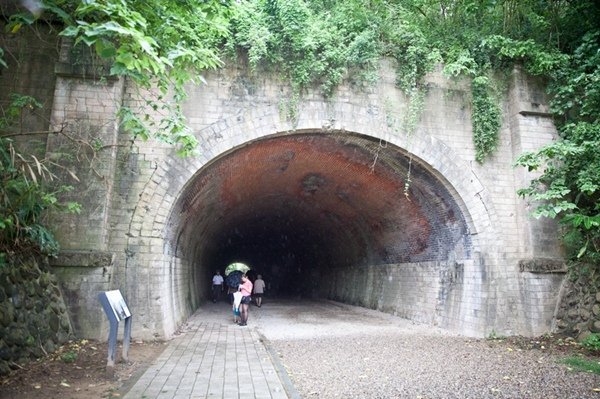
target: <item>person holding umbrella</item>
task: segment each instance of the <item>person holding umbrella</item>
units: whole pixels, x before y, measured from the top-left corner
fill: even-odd
[[[239,285],[239,289],[242,295],[241,304],[240,306],[241,310],[241,320],[239,324],[241,326],[246,326],[248,318],[249,312],[249,305],[251,301],[251,295],[253,287],[252,283],[245,273],[241,278],[242,283]]]
[[[233,293],[239,291],[239,287],[242,282],[242,276],[246,273],[251,269],[248,265],[239,262],[235,262],[228,265],[225,270],[225,282],[229,288],[228,291],[228,295],[231,302],[233,303]]]

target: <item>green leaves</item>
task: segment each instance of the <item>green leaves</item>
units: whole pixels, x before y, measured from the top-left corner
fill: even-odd
[[[577,47],[570,61],[569,65],[557,71],[553,76],[550,86],[550,91],[553,96],[551,110],[561,117],[558,122],[567,123],[574,119],[598,124],[600,117],[598,111],[600,107],[600,53],[599,49],[600,31],[596,30],[588,33],[581,40],[581,45]]]
[[[541,172],[540,176],[532,181],[529,187],[518,191],[519,195],[529,198],[538,204],[533,214],[537,217],[559,218],[562,224],[566,227],[570,245],[571,256],[575,259],[584,259],[590,262],[600,262],[600,123],[579,122],[566,124],[561,130],[562,139],[544,147],[535,152],[526,153],[519,157],[516,164],[525,167],[529,170]]]
[[[396,82],[409,99],[422,88],[423,78],[436,64],[443,63],[446,76],[471,78],[473,139],[478,163],[483,163],[496,149],[502,116],[490,77],[495,70],[510,70],[519,63],[531,74],[538,75],[550,82],[551,106],[561,139],[535,152],[523,154],[515,163],[537,173],[537,178],[519,192],[539,205],[534,215],[560,219],[568,230],[569,239],[580,258],[598,260],[600,229],[597,224],[600,186],[600,33],[597,22],[600,17],[600,7],[592,0],[561,3],[535,0],[509,1],[367,0],[325,1],[289,0],[154,0],[88,0],[81,2],[62,0],[45,0],[41,3],[45,14],[64,24],[61,34],[94,49],[97,56],[111,63],[110,74],[133,80],[140,88],[141,109],[122,109],[119,114],[123,129],[142,139],[156,139],[175,145],[180,155],[194,154],[197,141],[186,126],[180,106],[186,98],[185,85],[200,80],[204,70],[221,66],[220,54],[225,50],[230,54],[245,54],[253,68],[267,66],[281,73],[294,89],[285,113],[290,120],[296,120],[301,93],[310,86],[319,87],[325,96],[331,96],[345,78],[355,83],[372,82],[382,57],[393,57],[397,66]],[[39,18],[39,14],[19,13],[9,17],[7,33],[16,34]],[[38,105],[23,103],[7,112],[0,122],[3,128],[12,124],[26,108]],[[0,152],[3,172],[15,173],[12,154]],[[35,183],[37,164],[33,161],[26,171],[27,183]],[[14,218],[0,216],[3,230],[16,223]],[[407,125],[414,126],[413,112],[409,110]],[[0,65],[7,66],[0,48]]]
[[[142,109],[135,110],[139,115],[133,118],[131,110],[123,110],[123,129],[130,129],[133,135],[144,139],[155,138],[168,141],[179,147],[178,152],[184,154],[192,153],[190,146],[197,142],[185,125],[185,119],[181,113],[180,103],[186,99],[184,85],[199,79],[203,70],[220,66],[219,47],[229,35],[228,26],[233,2],[228,0],[194,0],[178,1],[160,0],[149,2],[142,0],[93,0],[82,2],[67,2],[63,0],[45,0],[42,5],[46,13],[58,17],[65,25],[60,35],[74,39],[74,45],[83,44],[94,49],[97,56],[111,62],[110,73],[115,76],[128,77],[141,88],[152,91],[157,87],[161,96],[154,101],[164,101],[166,93],[172,92],[175,105],[161,104],[164,120],[157,121]],[[14,18],[15,23],[33,23],[35,16],[27,15],[30,19],[23,21],[25,17]],[[145,100],[147,96],[142,89],[140,99]],[[156,131],[159,126],[166,130]]]
[[[497,101],[490,93],[490,82],[488,78],[484,76],[479,76],[474,78],[471,85],[473,110],[472,117],[473,138],[476,153],[475,157],[478,162],[482,163],[486,157],[494,152],[498,144],[498,134],[501,123],[501,112]]]
[[[495,51],[497,56],[515,61],[520,61],[524,64],[527,71],[534,75],[550,74],[552,72],[565,65],[568,61],[568,56],[554,49],[550,49],[540,44],[536,43],[533,39],[521,40],[517,40],[499,35],[492,35],[482,41],[482,45]]]
[[[48,169],[45,161],[39,159],[34,155],[21,154],[14,146],[12,140],[0,136],[0,265],[6,262],[9,254],[32,251],[49,255],[55,255],[59,248],[56,241],[43,220],[45,212],[51,209],[60,211],[79,212],[79,204],[73,203],[64,204],[59,199],[60,194],[73,188],[61,184],[56,188],[51,189],[47,183],[57,177]],[[0,118],[0,128],[5,132],[20,124],[23,111],[40,108],[41,104],[33,97],[13,93],[10,97],[11,101],[10,105],[5,109]]]
[[[73,187],[62,185],[52,190],[44,183],[46,178],[53,177],[43,164],[35,158],[36,168],[31,167],[24,156],[18,153],[12,145],[11,140],[0,138],[0,258],[6,258],[6,253],[15,253],[27,251],[32,251],[42,253],[46,255],[55,255],[60,247],[43,221],[43,217],[46,211],[51,209],[61,211],[76,213],[80,212],[80,205],[76,203],[62,203],[58,197],[62,192],[70,191]]]

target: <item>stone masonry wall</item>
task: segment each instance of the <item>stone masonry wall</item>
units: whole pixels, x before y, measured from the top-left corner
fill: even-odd
[[[27,146],[28,150],[42,157],[45,153],[51,109],[54,97],[54,87],[56,78],[54,74],[54,63],[58,58],[58,39],[47,26],[37,26],[35,31],[26,28],[18,35],[4,34],[0,35],[0,48],[4,49],[4,57],[8,67],[0,69],[0,105],[3,109],[10,104],[12,94],[31,96],[41,104],[42,108],[24,112],[22,123],[13,127],[15,132],[19,131],[33,133],[23,137],[13,136],[12,138],[19,145]],[[5,32],[4,22],[0,21],[0,29]],[[41,36],[46,40],[38,40]]]
[[[49,34],[46,43],[33,49],[34,39],[1,44],[22,58],[0,76],[2,93],[16,91],[37,97],[44,105],[43,111],[27,120],[27,129],[38,131],[65,130],[95,143],[101,149],[92,160],[89,153],[72,147],[58,135],[36,137],[37,150],[55,155],[76,154],[73,162],[82,183],[77,185],[72,198],[83,203],[84,213],[55,219],[56,232],[65,251],[52,263],[52,268],[0,271],[0,363],[0,371],[6,370],[8,359],[39,355],[40,348],[50,351],[71,333],[71,323],[59,294],[62,289],[76,335],[92,338],[106,338],[107,324],[96,297],[101,290],[120,289],[134,315],[134,337],[145,338],[168,338],[201,304],[209,289],[210,265],[200,264],[195,253],[170,253],[164,236],[173,206],[199,171],[237,148],[269,136],[304,131],[337,131],[363,135],[393,144],[410,154],[446,187],[465,218],[473,244],[471,258],[395,265],[359,265],[342,273],[347,279],[324,278],[331,285],[320,288],[327,296],[438,325],[469,335],[502,334],[539,334],[555,328],[581,335],[600,330],[598,295],[582,280],[563,284],[565,273],[561,268],[541,269],[535,267],[539,259],[560,259],[562,254],[554,223],[530,219],[531,205],[516,196],[516,190],[526,185],[532,175],[511,166],[523,151],[535,149],[554,139],[556,134],[543,93],[543,84],[515,70],[502,97],[503,122],[497,152],[481,166],[476,162],[472,138],[468,82],[447,80],[438,69],[427,77],[425,103],[414,131],[404,129],[410,102],[395,86],[395,68],[385,60],[381,65],[380,79],[374,87],[358,93],[350,84],[339,88],[332,99],[324,99],[317,91],[309,91],[300,100],[295,118],[289,118],[291,88],[284,82],[261,71],[254,73],[240,64],[206,74],[206,85],[189,87],[190,96],[183,108],[188,121],[201,146],[199,156],[180,160],[169,145],[133,140],[127,132],[120,131],[117,111],[121,105],[140,106],[137,89],[123,80],[110,79],[103,68]],[[24,310],[34,310],[34,319],[28,319]],[[561,287],[565,300],[557,309]],[[54,282],[50,270],[59,277]]]
[[[31,259],[17,261],[15,265],[0,268],[0,375],[6,374],[13,368],[29,360],[54,351],[57,347],[73,337],[70,319],[61,291],[58,280],[45,259]],[[12,133],[20,131],[29,133],[24,136],[12,136],[18,151],[28,151],[41,158],[45,155],[49,130],[49,122],[53,103],[56,77],[54,73],[54,64],[58,59],[58,38],[47,25],[41,25],[32,30],[25,28],[18,35],[4,34],[0,35],[0,45],[4,50],[8,68],[0,68],[0,105],[3,109],[10,104],[12,94],[31,96],[43,106],[39,109],[26,110],[23,115],[22,124],[13,126]],[[4,33],[4,23],[0,21],[0,28]]]
[[[6,374],[18,364],[54,351],[57,347],[73,337],[69,316],[56,278],[45,260],[28,259],[12,266],[0,268],[0,375]]]
[[[453,297],[460,298],[465,284],[464,275],[465,263],[453,262],[423,262],[410,264],[371,265],[366,271],[362,268],[347,270],[334,270],[325,280],[330,279],[335,282],[329,286],[328,298],[343,302],[374,309],[426,324],[448,327],[448,317],[446,317],[446,307]],[[347,277],[343,279],[333,278],[338,273],[344,273]],[[473,262],[467,261],[468,266]]]
[[[284,116],[288,91],[287,85],[265,75],[253,75],[242,69],[229,68],[206,76],[207,85],[190,88],[190,96],[183,110],[200,143],[200,156],[182,160],[175,158],[173,149],[150,142],[136,142],[131,150],[124,147],[130,138],[125,135],[120,136],[123,159],[127,153],[127,167],[118,175],[110,222],[112,232],[109,247],[115,251],[114,276],[131,300],[135,309],[143,314],[144,324],[136,333],[146,336],[158,331],[168,337],[198,304],[196,297],[209,284],[198,281],[195,286],[186,283],[195,280],[194,273],[207,276],[210,265],[198,265],[184,254],[166,254],[163,234],[173,204],[197,171],[239,146],[276,133],[322,129],[353,132],[382,139],[408,151],[440,179],[457,201],[469,225],[474,251],[461,294],[448,297],[444,308],[430,306],[419,317],[438,320],[462,332],[481,336],[492,331],[504,334],[535,334],[545,331],[550,324],[562,276],[519,271],[519,261],[539,257],[538,246],[525,245],[524,235],[535,243],[556,238],[555,232],[531,227],[537,222],[529,217],[524,202],[516,196],[516,190],[522,186],[512,165],[523,146],[514,146],[514,136],[527,138],[527,148],[541,146],[553,137],[554,131],[546,121],[527,123],[529,116],[522,113],[534,107],[533,94],[542,92],[538,86],[522,86],[520,77],[512,83],[502,104],[505,114],[498,151],[482,166],[475,161],[471,133],[468,88],[463,82],[451,82],[434,72],[428,79],[428,89],[420,122],[410,135],[401,129],[407,107],[407,99],[394,86],[394,69],[383,63],[380,81],[372,90],[360,93],[347,86],[340,87],[333,101],[326,101],[317,93],[307,93],[298,106],[298,119],[291,121]],[[526,300],[532,294],[536,300]]]
[[[446,187],[466,220],[474,247],[471,259],[452,260],[464,265],[462,287],[457,282],[452,290],[446,290],[444,272],[428,264],[414,270],[429,284],[413,295],[425,295],[419,305],[401,295],[385,299],[385,303],[399,302],[395,310],[414,318],[439,323],[468,334],[481,335],[488,332],[536,334],[545,331],[551,323],[563,274],[519,270],[519,263],[543,256],[561,257],[554,226],[543,225],[528,217],[529,205],[514,194],[530,178],[511,166],[522,150],[538,148],[556,135],[550,120],[544,116],[543,88],[516,70],[502,101],[503,120],[498,151],[482,166],[475,161],[471,132],[469,82],[449,81],[437,70],[428,77],[424,107],[414,132],[403,129],[409,107],[408,99],[396,88],[394,67],[383,61],[380,81],[368,91],[358,92],[349,85],[340,87],[332,99],[325,99],[317,92],[308,92],[299,102],[295,119],[287,118],[290,90],[287,84],[268,74],[254,73],[239,65],[207,74],[205,86],[192,87],[183,111],[200,144],[200,154],[194,158],[178,159],[170,146],[132,139],[127,132],[120,132],[116,112],[121,105],[138,106],[137,89],[120,80],[98,79],[99,70],[73,64],[64,51],[55,67],[50,128],[68,127],[103,148],[91,166],[83,155],[74,162],[83,181],[72,195],[83,203],[86,212],[55,220],[60,243],[67,252],[85,254],[104,263],[82,261],[76,265],[66,252],[53,264],[68,294],[69,307],[79,335],[94,338],[103,336],[104,316],[98,309],[97,292],[120,288],[135,316],[134,335],[144,338],[168,337],[199,305],[210,284],[202,277],[210,274],[208,265],[199,264],[191,253],[168,253],[165,233],[174,204],[198,172],[236,148],[268,136],[304,131],[337,131],[363,135],[391,143],[410,154]],[[63,139],[52,137],[46,148],[51,155],[69,151]],[[380,307],[375,291],[370,294],[352,294],[346,297]],[[363,280],[379,265],[366,265]]]
[[[585,273],[581,273],[579,277],[573,277],[565,279],[562,289],[562,293],[561,300],[557,308],[555,323],[555,330],[560,333],[582,340],[591,334],[600,334],[600,279],[596,276]]]

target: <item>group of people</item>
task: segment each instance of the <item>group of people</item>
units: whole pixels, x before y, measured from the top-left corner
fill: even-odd
[[[246,274],[241,276],[241,284],[237,287],[229,287],[234,316],[234,322],[242,327],[247,325],[249,306],[253,298],[257,307],[262,307],[262,299],[266,288],[266,284],[259,273],[253,283]],[[213,303],[216,303],[219,298],[224,291],[224,280],[219,271],[216,272],[212,280],[212,295]]]

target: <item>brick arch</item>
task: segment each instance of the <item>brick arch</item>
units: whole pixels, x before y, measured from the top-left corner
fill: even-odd
[[[372,137],[394,145],[411,156],[429,170],[453,195],[455,200],[460,206],[469,227],[475,247],[482,251],[481,239],[487,237],[495,237],[485,245],[491,250],[489,242],[494,242],[493,247],[502,247],[501,239],[494,227],[498,223],[492,202],[486,200],[486,192],[468,163],[460,158],[440,140],[433,136],[416,133],[410,136],[397,134],[389,128],[374,132],[373,126],[353,117],[354,114],[339,114],[338,119],[346,121],[341,131]],[[216,159],[261,138],[312,131],[334,132],[331,126],[322,129],[323,120],[303,120],[303,126],[290,131],[288,123],[280,120],[279,114],[271,109],[260,112],[255,110],[243,118],[235,117],[197,132],[203,152],[201,156],[182,159],[173,159],[167,163],[157,163],[155,174],[159,178],[153,178],[140,196],[161,209],[172,209],[177,197],[196,173]],[[164,230],[166,219],[164,214],[150,219],[143,207],[138,207],[132,218],[134,222],[131,226],[139,226],[139,230],[132,233],[141,238],[141,231],[153,231],[153,237]],[[165,247],[153,246],[152,252],[156,254],[164,254]],[[168,194],[158,187],[170,186]],[[172,193],[177,192],[176,197]]]
[[[307,132],[342,132],[366,136],[392,144],[427,169],[449,191],[461,210],[469,229],[474,253],[485,253],[503,245],[501,236],[494,229],[496,216],[491,202],[485,200],[485,191],[467,162],[460,159],[440,140],[435,137],[419,132],[409,136],[398,134],[392,129],[384,125],[374,128],[372,121],[359,118],[352,112],[338,112],[336,119],[345,121],[343,125],[327,125],[316,112],[312,118],[301,119],[296,129],[291,129],[287,122],[281,120],[276,109],[267,107],[253,110],[244,115],[227,119],[197,132],[197,136],[201,139],[202,156],[184,159],[171,158],[166,162],[158,162],[152,176],[140,196],[140,203],[152,204],[152,208],[173,211],[175,203],[198,173],[216,160],[255,141],[271,137]],[[171,214],[155,214],[144,206],[138,206],[133,214],[128,243],[147,248],[144,256],[137,259],[137,268],[154,270],[154,274],[175,276],[153,283],[162,286],[163,298],[147,310],[148,314],[154,314],[165,335],[169,336],[199,305],[197,298],[205,295],[202,287],[191,282],[205,277],[195,275],[195,267],[173,256],[170,249],[174,243],[167,236]],[[459,272],[452,269],[447,273],[464,273],[470,281],[469,287],[456,292],[450,309],[429,309],[430,314],[425,316],[391,310],[386,310],[386,304],[364,304],[362,299],[345,298],[338,286],[330,296],[335,299],[346,300],[422,321],[439,324],[475,334],[482,329],[482,319],[471,325],[463,323],[466,311],[464,307],[482,305],[466,303],[464,297],[476,295],[465,291],[483,289],[484,267],[476,260],[465,266],[461,264]],[[429,263],[422,270],[433,269]]]

